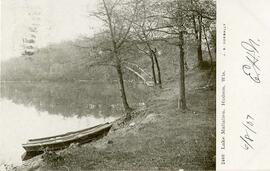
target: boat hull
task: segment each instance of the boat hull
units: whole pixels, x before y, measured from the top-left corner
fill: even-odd
[[[26,153],[22,155],[22,161],[27,160],[37,155],[41,154],[45,151],[55,151],[64,149],[68,147],[72,144],[76,144],[80,145],[91,142],[92,141],[100,138],[106,135],[109,131],[112,125],[107,123],[103,125],[100,126],[102,127],[98,129],[95,127],[92,128],[98,130],[85,129],[85,131],[80,130],[82,131],[73,132],[72,134],[72,138],[65,138],[71,135],[69,134],[71,133],[57,136],[54,136],[56,140],[50,137],[47,138],[49,139],[43,138],[42,138],[34,140],[29,140],[28,143],[22,145],[23,147],[26,151]]]

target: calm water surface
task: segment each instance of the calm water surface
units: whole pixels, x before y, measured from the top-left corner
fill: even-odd
[[[103,83],[29,83],[22,82],[18,83],[1,83],[1,96],[0,103],[1,107],[0,120],[0,165],[4,163],[13,164],[17,165],[22,163],[20,157],[24,150],[21,146],[21,144],[26,142],[30,138],[35,138],[54,135],[86,128],[99,124],[113,121],[122,115],[121,101],[117,85],[113,84],[108,85]],[[144,85],[128,85],[127,87],[129,103],[134,107],[145,104],[141,99],[146,99],[148,90]]]

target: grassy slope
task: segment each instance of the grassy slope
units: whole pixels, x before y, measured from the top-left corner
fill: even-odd
[[[150,97],[146,108],[140,110],[134,113],[134,117],[129,123],[123,124],[115,124],[107,136],[100,140],[77,148],[70,148],[59,153],[57,157],[46,162],[42,162],[38,164],[31,164],[23,168],[39,167],[40,170],[54,169],[61,170],[92,170],[101,169],[110,170],[114,169],[141,170],[177,170],[181,169],[196,170],[213,170],[215,167],[215,90],[202,89],[198,90],[195,89],[206,84],[208,76],[206,71],[199,71],[195,69],[187,74],[187,98],[189,110],[184,113],[177,109],[177,101],[178,87],[177,82],[173,81],[167,83],[161,91],[156,90],[152,97]],[[135,126],[129,126],[130,122],[135,122]]]

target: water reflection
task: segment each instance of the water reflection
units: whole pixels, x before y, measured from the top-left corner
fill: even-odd
[[[119,91],[117,85],[112,84],[92,83],[43,83],[39,82],[35,83],[19,82],[21,83],[1,83],[1,97],[12,100],[16,104],[23,104],[27,106],[35,106],[38,111],[47,111],[51,114],[60,114],[66,116],[71,116],[75,115],[80,116],[84,116],[89,114],[97,116],[101,114],[110,116],[114,115],[118,115],[122,112],[121,101]],[[140,85],[131,85],[127,86],[128,96],[129,101],[133,107],[143,102],[147,94],[147,87]]]
[[[21,105],[15,104],[9,100],[5,100],[1,99],[0,129],[0,133],[1,137],[0,146],[1,147],[0,154],[0,162],[20,164],[21,160],[20,155],[25,151],[21,146],[22,143],[26,142],[27,139],[31,138],[35,138],[54,135],[77,130],[85,128],[102,123],[114,121],[115,117],[96,117],[92,115],[84,116],[79,118],[76,116],[69,117],[65,117],[61,115],[51,115],[46,112],[41,112],[37,111],[34,107],[28,107]]]
[[[13,83],[3,83],[2,81],[1,86],[0,141],[0,165],[3,163],[20,164],[21,160],[20,156],[25,150],[20,146],[28,139],[54,135],[77,130],[93,126],[102,123],[112,121],[121,115],[122,112],[121,101],[117,85],[112,84],[86,83],[31,83],[27,82]],[[147,94],[147,88],[142,85],[128,85],[127,88],[129,101],[133,108],[137,105],[143,104]]]

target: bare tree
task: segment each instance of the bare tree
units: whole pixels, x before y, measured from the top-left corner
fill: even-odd
[[[170,44],[176,45],[179,49],[179,97],[178,104],[179,108],[184,110],[187,108],[185,94],[185,51],[184,53],[186,42],[185,38],[189,38],[194,32],[191,31],[195,29],[195,36],[197,40],[197,48],[198,58],[199,64],[203,63],[202,56],[202,38],[203,24],[203,20],[215,20],[215,13],[214,11],[215,7],[215,3],[211,0],[169,0],[165,1],[157,1],[156,6],[159,11],[157,13],[155,17],[161,18],[156,28],[152,29],[162,33],[167,34],[167,36],[164,36],[164,40],[171,40]]]
[[[176,45],[179,49],[179,92],[178,107],[184,111],[187,107],[186,103],[185,86],[185,55],[184,48],[186,43],[185,42],[185,36],[188,32],[190,27],[191,27],[190,17],[191,13],[188,9],[187,2],[186,0],[176,0],[172,1],[167,1],[159,4],[160,8],[163,8],[163,11],[162,11],[160,16],[158,17],[162,18],[162,21],[160,26],[156,28],[156,31],[161,32],[167,34],[166,40],[167,39],[174,41],[170,44]]]
[[[215,18],[212,11],[211,11],[213,3],[209,0],[204,0],[206,5],[199,0],[171,0],[159,1],[155,0],[148,2],[144,0],[118,0],[110,1],[102,0],[102,8],[94,14],[96,17],[103,21],[105,27],[105,31],[109,38],[110,42],[109,55],[113,62],[117,72],[118,73],[121,95],[124,107],[128,114],[131,110],[128,104],[124,85],[122,68],[123,66],[122,51],[125,46],[126,42],[134,41],[134,34],[139,42],[135,40],[137,48],[150,57],[151,61],[153,78],[155,83],[159,83],[161,87],[161,76],[159,64],[157,58],[157,50],[153,45],[153,41],[156,39],[161,39],[171,43],[179,48],[179,96],[178,107],[184,110],[187,109],[185,93],[185,52],[186,38],[188,38],[195,33],[198,45],[197,51],[199,63],[203,63],[202,56],[202,35],[204,30],[203,25],[204,20],[214,20]],[[155,65],[156,65],[158,72],[158,82],[156,76]],[[152,7],[148,7],[150,3]]]
[[[189,9],[192,13],[192,20],[194,33],[197,46],[197,54],[198,64],[201,69],[203,63],[202,48],[202,34],[205,28],[203,28],[203,20],[209,20],[214,21],[215,19],[215,4],[213,0],[190,0],[190,4],[191,4]]]
[[[152,10],[153,8],[151,1],[149,1],[143,0],[139,7],[139,9],[140,9],[136,18],[136,22],[133,25],[133,30],[135,35],[139,41],[140,42],[136,42],[136,46],[138,50],[142,52],[149,57],[151,61],[151,65],[153,80],[156,86],[158,84],[161,89],[162,87],[161,74],[160,65],[159,65],[157,48],[153,45],[154,40],[158,37],[158,32],[155,32],[152,28],[156,27],[157,22],[153,16]],[[156,71],[154,70],[157,70],[157,78],[156,75]]]
[[[98,11],[92,14],[99,19],[104,22],[105,33],[109,41],[108,53],[109,58],[117,72],[118,77],[121,96],[123,106],[128,117],[129,117],[132,110],[128,103],[126,93],[123,76],[122,61],[121,51],[129,36],[131,28],[135,18],[137,12],[138,0],[113,0],[115,1],[102,0],[101,5]]]

